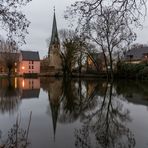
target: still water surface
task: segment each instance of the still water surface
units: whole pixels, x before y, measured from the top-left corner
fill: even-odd
[[[25,148],[141,148],[148,148],[148,82],[123,81],[115,82],[113,84],[100,80],[70,80],[64,81],[51,78],[31,79],[15,78],[10,81],[3,79],[0,80],[0,144],[8,147],[12,144],[20,148],[22,144]]]

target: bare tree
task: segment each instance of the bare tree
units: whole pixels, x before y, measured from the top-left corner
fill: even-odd
[[[7,69],[8,77],[10,77],[12,73],[12,69],[15,68],[16,64],[17,64],[19,59],[19,55],[18,48],[15,42],[16,41],[7,41],[1,40],[0,43],[0,61],[1,63],[4,67],[5,68]]]
[[[134,26],[142,26],[140,21],[141,17],[146,15],[146,0],[115,0],[109,0],[111,1],[103,0],[80,0],[82,1],[77,1],[69,7],[67,9],[65,16],[66,19],[72,17],[72,19],[74,19],[78,20],[78,28],[82,31],[86,30],[91,32],[93,39],[101,48],[104,54],[104,58],[107,68],[107,58],[105,52],[108,51],[109,60],[111,71],[111,77],[113,76],[112,67],[112,52],[114,48],[119,47],[118,49],[121,49],[120,45],[123,40],[129,42],[131,42],[131,37],[134,37],[132,33],[131,28]],[[105,38],[105,44],[101,45],[104,41]],[[96,36],[94,37],[93,31],[94,31]],[[125,38],[128,37],[127,39]],[[112,48],[111,46],[112,43]]]
[[[96,43],[102,51],[103,52],[106,68],[108,71],[108,62],[109,64],[110,69],[109,71],[112,78],[113,78],[113,54],[119,50],[121,50],[125,47],[126,47],[132,42],[136,39],[136,35],[129,26],[129,20],[126,18],[122,18],[118,15],[118,11],[115,10],[109,7],[110,8],[105,7],[103,8],[102,6],[102,11],[103,13],[95,18],[95,19],[90,22],[89,27],[92,29],[87,30],[87,26],[85,29],[90,39]]]
[[[26,16],[22,13],[20,9],[21,7],[26,5],[27,3],[31,1],[32,0],[10,0],[4,1],[6,0],[1,0],[0,3],[0,27],[8,32],[7,33],[8,38],[14,38],[15,36],[15,41],[18,41],[20,43],[24,43],[25,41],[25,36],[27,32],[27,28],[28,28],[30,23],[26,18]]]
[[[84,66],[86,70],[86,64],[88,61],[86,60],[90,59],[94,65],[97,71],[99,72],[100,70],[100,65],[98,61],[95,61],[98,59],[95,59],[92,55],[92,51],[95,52],[96,50],[96,46],[89,40],[87,35],[83,33],[78,33],[78,31],[68,30],[63,29],[63,30],[60,31],[60,37],[62,44],[62,49],[63,49],[61,53],[62,59],[64,60],[63,63],[67,63],[66,64],[64,69],[66,69],[69,71],[67,72],[72,74],[72,68],[75,69],[79,68],[78,69],[79,74],[81,75],[82,69]]]
[[[79,70],[80,73],[82,68],[83,52],[85,51],[87,44],[85,40],[85,37],[78,34],[75,31],[71,30],[61,30],[60,32],[62,44],[63,47],[61,48],[63,49],[61,53],[61,56],[63,60],[63,68],[66,73],[67,70],[67,74],[72,74],[72,70],[76,65],[77,63]]]
[[[103,14],[102,8],[105,7],[111,7],[118,11],[118,15],[120,15],[120,17],[128,17],[131,21],[133,23],[138,24],[140,23],[139,20],[141,17],[146,15],[146,4],[147,0],[110,0],[111,1],[103,0],[79,0],[81,1],[76,1],[75,3],[70,6],[72,7],[68,7],[66,11],[69,12],[65,14],[65,18],[73,17],[73,19],[77,19],[76,15],[77,16],[79,17],[79,21],[78,19],[80,25],[84,25],[88,24],[90,20],[94,18],[94,17],[98,15]],[[98,13],[98,10],[100,10],[100,13]]]

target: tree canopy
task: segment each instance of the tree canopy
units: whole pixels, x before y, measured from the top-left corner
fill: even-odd
[[[22,6],[24,6],[32,0],[1,0],[0,3],[0,25],[1,29],[4,29],[7,33],[8,38],[15,39],[16,42],[21,43],[25,43],[25,36],[28,32],[27,33],[27,28],[28,28],[30,23],[27,19],[25,15],[26,14],[23,14],[21,10]]]
[[[77,19],[76,14],[78,17],[78,21],[80,25],[85,25],[92,19],[96,16],[100,15],[103,13],[102,8],[105,7],[111,7],[117,11],[118,11],[118,15],[120,15],[120,17],[128,17],[131,21],[131,23],[138,25],[140,24],[139,19],[142,17],[140,16],[145,16],[147,11],[146,6],[146,4],[147,0],[110,0],[79,0],[81,1],[77,1],[70,6],[72,7],[68,7],[68,8],[66,11],[65,18],[73,17],[73,19]],[[98,10],[101,10],[99,14],[98,11]]]
[[[12,71],[12,69],[15,68],[15,67],[19,60],[19,52],[18,47],[15,41],[5,41],[5,40],[1,38],[0,41],[0,64],[4,66],[5,67],[9,77],[10,75],[11,77]]]

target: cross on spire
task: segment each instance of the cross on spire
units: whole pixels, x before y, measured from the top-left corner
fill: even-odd
[[[54,7],[54,14],[55,12],[55,5]]]

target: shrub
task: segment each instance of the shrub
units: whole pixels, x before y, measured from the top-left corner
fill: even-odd
[[[117,75],[118,77],[131,78],[137,78],[144,77],[142,76],[148,74],[147,72],[148,72],[147,70],[148,68],[147,64],[143,63],[136,64],[126,63],[118,63],[117,66]]]
[[[148,79],[148,66],[145,67],[139,71],[138,76],[138,78],[144,79]]]

